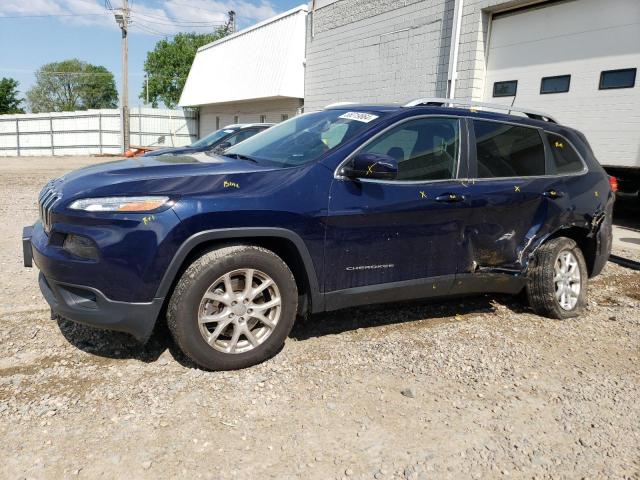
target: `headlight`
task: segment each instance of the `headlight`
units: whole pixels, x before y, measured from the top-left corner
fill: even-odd
[[[170,201],[169,197],[163,196],[134,196],[130,197],[113,197],[91,198],[80,199],[71,203],[68,208],[75,210],[79,210],[93,212],[138,212],[138,213],[155,211],[165,205]]]

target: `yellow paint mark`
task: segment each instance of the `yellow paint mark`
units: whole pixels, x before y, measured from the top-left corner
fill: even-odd
[[[597,191],[594,192],[595,196],[595,197],[599,197],[599,192]]]
[[[472,107],[468,109],[470,110],[469,111],[473,113],[477,113],[477,109]]]
[[[520,192],[521,190],[520,191],[520,186],[516,185],[515,187],[514,185],[514,191],[516,192]]]
[[[555,144],[554,144],[556,148],[564,148],[564,146],[562,142],[558,141],[556,141]]]
[[[230,181],[225,180],[222,187],[227,188],[231,187],[240,189],[240,185],[238,183]]]
[[[144,225],[148,225],[151,222],[155,220],[155,216],[153,215],[149,215],[151,216],[146,216],[142,218]]]
[[[425,199],[427,198],[427,194],[423,191],[418,192],[420,193],[420,198]]]
[[[370,166],[369,164],[366,174],[367,175],[371,174],[369,173],[374,173],[373,170],[372,170],[375,164],[371,164]]]

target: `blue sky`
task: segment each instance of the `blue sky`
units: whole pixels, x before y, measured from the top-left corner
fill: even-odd
[[[0,77],[10,77],[20,81],[20,91],[24,94],[34,82],[34,73],[42,64],[73,58],[104,66],[114,73],[120,93],[120,31],[115,22],[113,13],[105,10],[105,0],[0,0]],[[129,0],[132,16],[129,39],[129,97],[131,106],[143,105],[138,97],[144,80],[143,65],[147,51],[152,50],[156,42],[162,38],[183,31],[207,32],[226,20],[226,12],[232,10],[236,11],[238,28],[241,29],[306,2],[298,0],[133,0]],[[113,8],[121,7],[121,0],[109,0]]]

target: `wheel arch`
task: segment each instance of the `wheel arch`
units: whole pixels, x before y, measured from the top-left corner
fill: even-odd
[[[304,242],[300,236],[290,230],[279,228],[261,228],[220,229],[200,232],[189,237],[178,249],[164,275],[156,292],[156,297],[164,298],[166,302],[180,276],[192,261],[203,253],[214,248],[231,244],[241,244],[258,246],[269,249],[282,258],[292,271],[299,291],[299,313],[315,312],[324,309],[323,298],[319,290],[317,274],[309,252]]]
[[[563,226],[541,239],[531,252],[530,257],[533,260],[538,249],[544,244],[556,238],[565,237],[574,240],[583,253],[587,267],[589,277],[593,276],[596,269],[596,264],[598,248],[598,241],[590,228],[578,226]]]

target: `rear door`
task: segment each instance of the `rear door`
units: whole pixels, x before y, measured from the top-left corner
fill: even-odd
[[[432,291],[439,294],[447,293],[454,279],[460,256],[462,234],[466,213],[464,201],[465,187],[458,178],[466,175],[466,133],[464,120],[457,117],[420,116],[403,120],[379,134],[358,151],[365,153],[379,153],[393,156],[398,162],[399,173],[396,181],[336,178],[331,187],[326,235],[326,271],[325,292],[400,282],[411,282],[421,279],[433,279],[426,292],[416,292],[416,296],[428,296]],[[411,289],[405,288],[402,292],[407,293]]]
[[[552,230],[571,209],[563,178],[551,172],[549,146],[543,131],[534,127],[495,121],[474,119],[469,121],[469,130],[477,147],[471,149],[470,178],[467,195],[469,217],[464,233],[468,264],[460,269],[461,273],[474,271],[478,269],[492,271],[519,271],[527,261],[528,248],[536,238]]]

